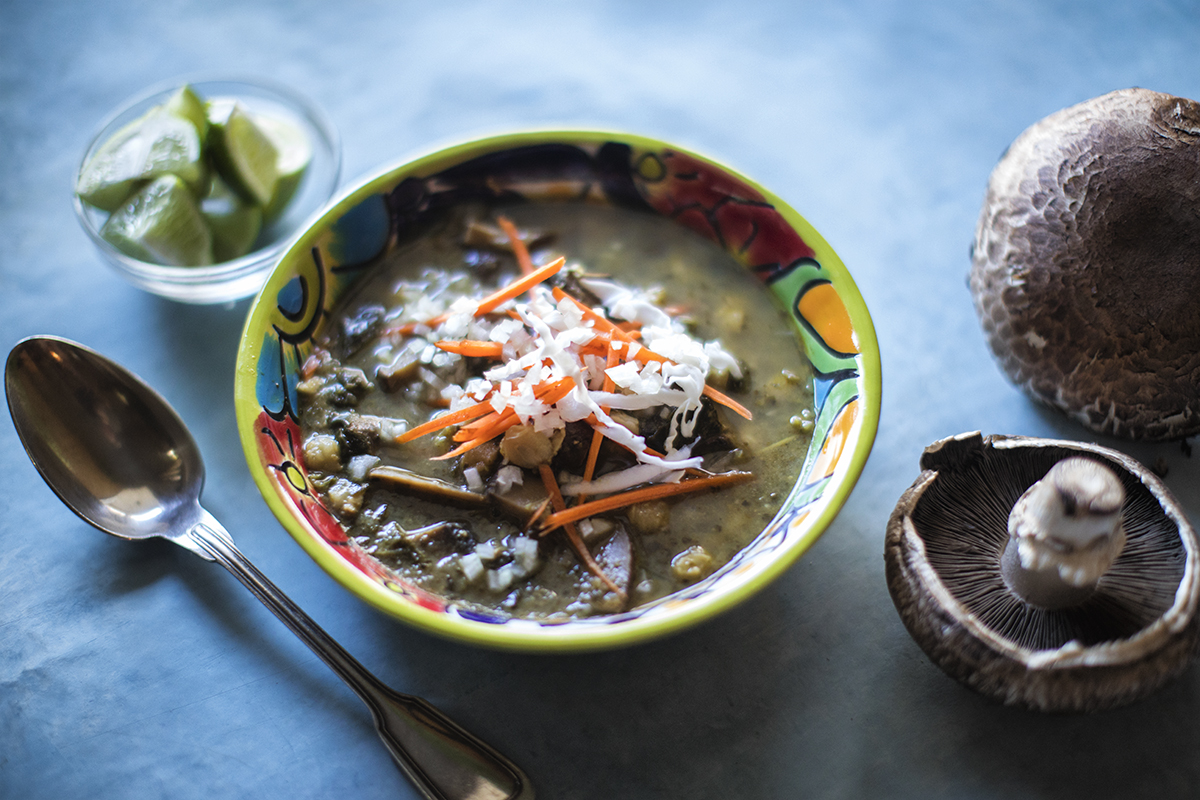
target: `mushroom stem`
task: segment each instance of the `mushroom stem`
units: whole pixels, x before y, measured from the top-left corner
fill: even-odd
[[[1121,512],[1125,499],[1124,489],[1113,471],[1099,462],[1074,456],[1059,462],[1039,481],[1029,488],[1015,504],[1008,520],[1009,541],[1001,558],[1001,574],[1007,586],[1027,603],[1047,609],[1066,608],[1080,604],[1092,593],[1097,582],[1117,558],[1126,541]]]

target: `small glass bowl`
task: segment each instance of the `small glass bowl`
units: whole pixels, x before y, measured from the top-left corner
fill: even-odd
[[[288,117],[302,126],[313,147],[312,161],[284,214],[269,225],[259,239],[268,243],[241,258],[203,267],[168,266],[145,262],[123,253],[101,237],[100,230],[109,214],[88,205],[74,195],[74,206],[79,222],[106,261],[125,279],[144,290],[182,303],[205,304],[228,302],[257,293],[296,231],[303,229],[305,222],[330,199],[337,185],[341,167],[341,144],[335,127],[315,104],[288,88],[270,82],[253,79],[186,76],[159,84],[124,102],[102,122],[90,140],[76,173],[76,179],[89,159],[118,129],[167,101],[176,90],[187,83],[204,99],[234,98],[251,110],[261,110]]]

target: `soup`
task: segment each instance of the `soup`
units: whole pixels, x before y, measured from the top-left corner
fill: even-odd
[[[663,597],[714,572],[750,541],[775,515],[797,478],[810,439],[812,403],[810,370],[791,326],[759,282],[718,246],[657,215],[585,204],[532,204],[501,208],[458,208],[416,240],[397,247],[340,301],[303,370],[298,388],[306,467],[324,502],[359,545],[403,579],[471,610],[548,621],[616,612]]]

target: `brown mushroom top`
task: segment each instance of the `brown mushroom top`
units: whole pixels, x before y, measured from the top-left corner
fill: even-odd
[[[1095,430],[1132,438],[1165,439],[1200,433],[1200,266],[1200,103],[1138,88],[1114,92],[1057,112],[1032,126],[1017,138],[992,172],[972,251],[971,291],[990,346],[1012,381],[1036,398],[1064,410]]]

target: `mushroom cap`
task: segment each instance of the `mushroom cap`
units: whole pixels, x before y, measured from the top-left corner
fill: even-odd
[[[1031,396],[1069,414],[1094,431],[1137,439],[1172,439],[1200,433],[1200,283],[1200,103],[1140,88],[1113,92],[1052,114],[1024,131],[1007,150],[991,174],[972,249],[971,291],[989,345],[1008,377]]]
[[[975,432],[941,440],[927,448],[921,460],[922,473],[901,498],[888,523],[885,550],[887,585],[905,626],[924,652],[949,675],[995,701],[1045,711],[1098,711],[1138,700],[1180,673],[1189,664],[1200,638],[1197,600],[1200,595],[1200,542],[1179,505],[1161,481],[1135,460],[1098,445],[1023,437],[988,436]],[[1123,516],[1128,543],[1088,598],[1073,608],[1050,610],[1025,603],[1005,585],[999,564],[1008,540],[1007,518],[1018,497],[1059,461],[1072,455],[1097,459],[1116,471],[1127,495]]]

